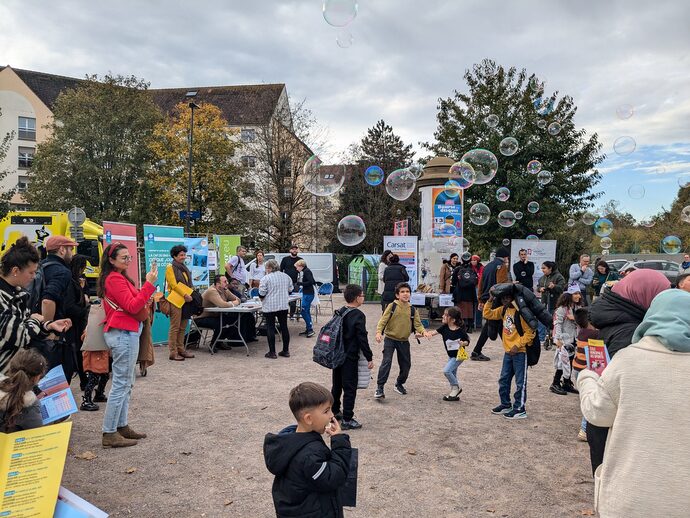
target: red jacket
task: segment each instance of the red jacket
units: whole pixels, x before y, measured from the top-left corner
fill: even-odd
[[[148,300],[155,292],[155,287],[147,281],[143,285],[141,290],[137,290],[121,273],[113,272],[106,278],[105,285],[105,295],[108,299],[116,304],[122,311],[117,311],[111,307],[112,306],[103,300],[103,306],[106,317],[104,331],[105,332],[112,328],[130,331],[138,331],[140,322],[131,315],[138,313],[146,304]]]

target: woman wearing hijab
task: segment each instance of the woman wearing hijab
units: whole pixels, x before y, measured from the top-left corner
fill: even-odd
[[[474,316],[478,304],[477,293],[478,276],[470,261],[472,260],[462,260],[461,264],[454,269],[451,278],[451,286],[450,291],[453,296],[453,301],[460,311],[467,333],[474,331]]]
[[[658,271],[646,269],[639,269],[630,273],[609,290],[605,291],[590,307],[590,323],[600,331],[600,338],[606,345],[611,359],[620,350],[630,345],[633,341],[633,334],[643,319],[654,298],[661,292],[670,288],[670,282],[663,274]],[[594,423],[588,422],[587,429],[587,434],[593,473],[602,462],[607,438],[607,428],[598,426]]]
[[[687,477],[690,472],[690,442],[686,439],[690,425],[690,413],[684,410],[690,388],[690,294],[681,290],[667,290],[655,297],[642,322],[636,329],[629,345],[614,358],[601,377],[589,370],[582,371],[577,380],[583,414],[589,423],[610,428],[604,461],[595,472],[594,501],[599,517],[662,516],[666,518],[687,517],[690,506]]]

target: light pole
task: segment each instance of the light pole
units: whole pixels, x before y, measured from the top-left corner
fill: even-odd
[[[193,143],[194,111],[195,108],[200,108],[191,100],[197,95],[197,91],[188,91],[185,96],[189,101],[188,105],[191,110],[191,117],[189,139],[189,149],[188,172],[187,204],[187,208],[185,216],[185,233],[189,233],[191,210],[192,175],[193,155],[192,157]]]

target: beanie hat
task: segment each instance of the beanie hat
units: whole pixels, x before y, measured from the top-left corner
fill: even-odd
[[[570,295],[577,293],[581,293],[581,289],[580,289],[579,285],[574,283],[569,286],[567,290],[567,293],[572,294]]]
[[[502,258],[506,258],[510,256],[510,252],[504,247],[499,247],[501,248],[498,248],[495,254],[496,257]]]

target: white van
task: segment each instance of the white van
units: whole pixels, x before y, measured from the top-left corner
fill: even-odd
[[[300,253],[299,256],[307,262],[307,267],[311,270],[317,283],[321,284],[329,282],[333,284],[334,288],[334,292],[339,293],[338,271],[335,254],[331,253]],[[265,254],[265,260],[274,259],[280,264],[281,260],[285,257],[291,255],[288,253],[275,253],[269,252]],[[249,265],[255,262],[255,258],[246,265],[249,270]]]

